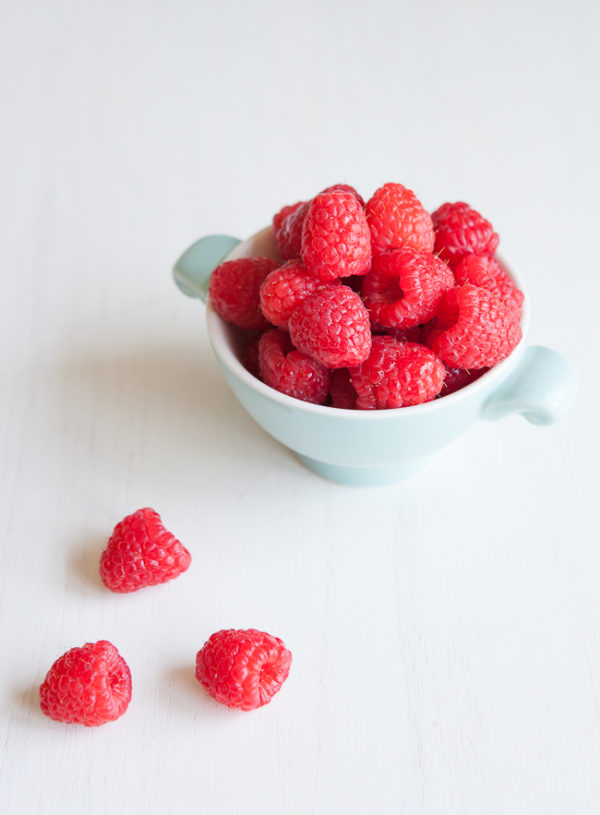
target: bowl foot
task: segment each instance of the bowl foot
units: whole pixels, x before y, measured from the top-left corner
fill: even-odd
[[[389,467],[361,467],[339,466],[316,460],[300,454],[296,454],[305,466],[314,472],[328,480],[347,486],[382,486],[401,482],[413,476],[429,464],[433,457],[429,456],[417,459],[413,459],[400,465],[396,465]]]

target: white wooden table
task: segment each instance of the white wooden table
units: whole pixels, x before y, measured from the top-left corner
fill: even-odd
[[[0,35],[2,285],[0,443],[1,510],[0,597],[0,813],[264,813],[480,815],[592,815],[600,810],[600,612],[598,532],[598,124],[597,9],[592,1],[479,3],[354,2],[103,2],[6,3]],[[402,486],[364,490],[339,487],[313,476],[247,417],[223,382],[206,340],[202,304],[181,297],[169,271],[180,251],[203,234],[223,232],[244,238],[266,223],[278,208],[341,180],[355,185],[365,197],[389,179],[410,185],[431,209],[446,200],[466,200],[489,216],[502,236],[502,251],[528,279],[533,309],[532,341],[560,349],[579,369],[582,389],[573,413],[557,427],[539,430],[518,419],[476,426],[423,474]],[[295,656],[290,678],[272,704],[252,714],[235,714],[208,699],[194,679],[194,654],[215,629],[253,626],[281,635]],[[60,725],[41,715],[36,693],[52,661],[68,648],[102,638],[113,641],[131,666],[134,686],[131,707],[120,721],[97,729]],[[117,520],[141,506],[153,506],[194,555],[190,572],[166,586],[120,597],[107,592],[96,577],[99,552]]]

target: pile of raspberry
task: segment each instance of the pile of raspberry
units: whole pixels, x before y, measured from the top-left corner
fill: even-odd
[[[99,640],[69,649],[54,661],[39,689],[40,705],[44,714],[56,721],[93,727],[117,720],[127,711],[132,695],[132,676],[129,666],[114,644],[107,640]],[[196,678],[216,701],[236,710],[251,711],[268,704],[288,677],[293,656],[281,639],[263,631],[250,629],[223,629],[213,633],[196,654]],[[147,506],[122,519],[115,527],[100,558],[99,575],[107,588],[116,593],[130,593],[171,581],[186,571],[191,563],[191,554],[164,525],[158,513]]]
[[[489,221],[466,203],[445,203],[430,215],[411,190],[398,183],[385,183],[366,203],[353,187],[340,184],[327,188],[311,200],[285,206],[272,219],[280,259],[247,258],[223,262],[212,274],[209,293],[213,308],[221,317],[249,333],[242,361],[250,372],[271,387],[294,398],[338,408],[366,410],[396,408],[424,403],[460,390],[507,357],[522,338],[520,323],[523,295],[494,257],[500,239]]]

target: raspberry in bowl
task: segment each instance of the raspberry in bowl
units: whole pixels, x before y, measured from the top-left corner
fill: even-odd
[[[338,184],[310,201],[284,208],[269,226],[244,241],[217,235],[201,239],[184,253],[174,267],[174,279],[183,292],[207,301],[207,329],[213,350],[231,389],[252,418],[273,437],[293,451],[308,468],[332,481],[357,487],[399,482],[419,471],[480,418],[495,420],[509,414],[520,414],[535,425],[553,424],[570,408],[576,389],[576,376],[569,362],[550,348],[527,346],[529,304],[522,278],[495,251],[497,237],[486,220],[466,205],[445,207],[438,219],[446,253],[451,254],[452,264],[433,249],[436,217],[431,220],[409,189],[394,183],[381,188],[363,208],[362,199],[350,188]],[[220,285],[236,265],[248,282],[240,295]],[[235,325],[220,305],[223,298],[227,309],[242,309]],[[365,223],[373,235],[371,249],[365,242]],[[461,232],[455,225],[464,210],[466,225]]]

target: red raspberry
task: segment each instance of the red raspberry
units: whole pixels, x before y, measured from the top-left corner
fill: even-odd
[[[310,204],[302,231],[302,258],[307,267],[323,281],[329,282],[345,276],[366,274],[371,264],[371,250],[369,229],[364,211],[353,193],[342,191],[318,194]]]
[[[443,293],[455,285],[454,277],[447,265],[431,254],[406,248],[384,253],[374,258],[372,268],[363,281],[362,294],[373,324],[377,327],[390,328],[409,328],[426,322],[435,316],[437,307]]]
[[[338,191],[348,192],[354,195],[364,210],[365,206],[365,202],[361,195],[357,192],[355,188],[349,185],[345,184],[336,184],[323,190],[321,194],[323,194]]]
[[[428,338],[428,343],[433,350],[449,367],[471,369],[492,367],[509,355],[521,339],[522,333],[520,325],[515,316],[498,297],[486,289],[469,284],[451,290],[444,295],[439,305],[436,323]]]
[[[284,260],[300,257],[301,245],[302,228],[310,202],[301,201],[293,205],[284,207],[281,211],[274,216],[273,221],[275,238],[279,253]]]
[[[434,235],[431,217],[411,190],[398,183],[387,183],[377,190],[366,205],[366,213],[371,235],[372,251],[374,256],[390,250],[399,249],[406,246],[419,251],[432,252],[434,244]]]
[[[242,363],[247,370],[256,378],[260,378],[258,356],[258,346],[261,335],[255,335],[249,339],[244,348],[242,355]]]
[[[499,240],[498,234],[494,232],[492,225],[479,213],[464,202],[445,203],[432,214],[432,219],[435,230],[435,252],[455,270],[463,258],[469,254],[473,254],[492,257],[497,247]]]
[[[327,398],[330,379],[330,371],[320,363],[294,348],[287,333],[276,329],[270,329],[262,335],[259,342],[259,367],[262,380],[268,385],[287,395],[301,400],[318,404],[324,404]]]
[[[219,316],[239,327],[248,330],[261,330],[269,326],[260,309],[259,296],[260,287],[265,277],[280,264],[270,258],[243,258],[224,262],[212,272],[209,287],[210,302]]]
[[[496,260],[487,257],[474,255],[467,255],[458,265],[455,271],[456,282],[460,285],[468,283],[485,288],[497,295],[520,320],[524,295],[514,284],[511,279]]]
[[[283,207],[273,218],[273,223],[276,243],[281,257],[285,260],[299,257],[301,252],[301,245],[302,229],[310,201],[302,201],[292,205]],[[353,187],[343,184],[336,184],[322,191],[322,193],[328,193],[338,191],[348,192],[355,196],[363,209],[365,205],[364,200]]]
[[[256,709],[270,702],[288,676],[292,660],[292,654],[285,646],[281,639],[254,629],[242,630],[222,630],[213,634],[198,653],[196,659],[196,677],[216,701],[236,709],[247,711]]]
[[[336,408],[347,409],[355,409],[356,405],[357,394],[351,383],[348,369],[343,368],[331,371],[331,379],[329,392],[331,399],[331,405]]]
[[[260,300],[261,308],[266,319],[275,326],[287,329],[290,316],[298,305],[307,297],[323,289],[327,285],[308,270],[300,259],[289,261],[282,266],[272,271],[264,280],[260,290]]]
[[[371,345],[371,336],[369,315],[360,297],[345,285],[332,286],[304,300],[293,313],[289,321],[289,330],[293,345],[301,351],[313,357],[330,368],[340,368],[360,364],[368,357]]]
[[[475,381],[486,372],[489,368],[484,368],[476,370],[469,370],[454,368],[448,368],[446,365],[446,373],[442,389],[437,398],[441,398],[457,391],[461,389]]]
[[[166,582],[186,571],[191,561],[191,555],[180,542],[164,527],[158,514],[150,508],[145,508],[125,517],[115,528],[100,559],[100,576],[105,585],[114,592],[125,593]]]
[[[420,404],[431,400],[441,391],[445,373],[445,368],[442,362],[425,346],[414,343],[402,343],[389,336],[373,336],[372,349],[368,359],[359,366],[350,369],[350,377],[352,385],[357,393],[356,408],[364,410],[394,408]]]
[[[275,234],[280,231],[284,221],[287,217],[305,203],[304,201],[300,201],[294,204],[285,206],[274,215],[272,221]]]
[[[111,642],[101,640],[95,643],[87,643],[83,646],[72,648],[54,662],[40,688],[40,702],[43,713],[57,721],[82,724],[86,726],[97,726],[117,719],[125,713],[130,702],[132,685],[129,667]]]

